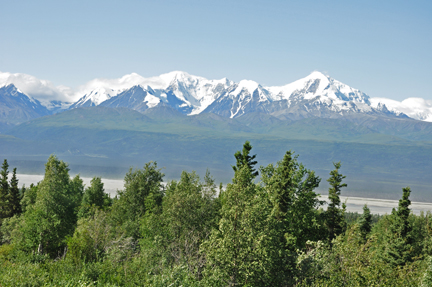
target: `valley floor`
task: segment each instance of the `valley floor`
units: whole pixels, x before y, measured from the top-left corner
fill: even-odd
[[[362,213],[363,206],[367,204],[370,209],[372,214],[390,214],[393,208],[398,207],[398,200],[381,199],[349,196],[341,196],[341,202],[346,202],[347,207],[347,211]],[[116,179],[101,179],[104,184],[105,191],[113,197],[117,194],[117,190],[123,189],[124,181]],[[18,174],[17,176],[19,180],[20,185],[24,184],[28,187],[31,183],[35,184],[43,179],[43,175]],[[420,202],[411,202],[411,208],[413,213],[418,215],[422,212],[432,211],[432,203]],[[89,187],[91,178],[87,177],[82,177],[85,185]],[[328,201],[328,195],[321,195],[321,200]]]

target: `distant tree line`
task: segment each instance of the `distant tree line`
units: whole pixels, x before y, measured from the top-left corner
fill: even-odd
[[[242,150],[235,153],[234,177],[224,190],[207,171],[202,181],[195,172],[182,172],[180,179],[163,184],[164,175],[155,162],[146,163],[142,169],[130,169],[124,179],[124,187],[113,199],[106,193],[100,177],[94,177],[87,188],[79,176],[70,177],[68,165],[53,155],[47,159],[44,179],[35,185],[19,188],[15,167],[9,180],[9,164],[5,159],[0,174],[0,286],[432,286],[432,217],[431,213],[415,215],[410,210],[410,188],[404,188],[399,204],[389,215],[379,216],[373,215],[365,204],[362,214],[348,212],[340,199],[341,192],[347,185],[340,171],[341,163],[335,163],[329,177],[329,202],[327,207],[315,191],[321,180],[316,174],[299,163],[293,152],[287,151],[281,161],[257,168],[256,155],[251,155],[252,145],[246,141]]]

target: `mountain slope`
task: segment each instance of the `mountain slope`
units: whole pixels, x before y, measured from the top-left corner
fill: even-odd
[[[12,84],[10,84],[0,88],[0,125],[5,129],[10,126],[43,116],[50,114],[50,111],[45,107],[37,100],[28,96],[23,93]]]
[[[408,185],[415,189],[418,200],[427,200],[430,191],[432,164],[432,141],[430,135],[432,123],[401,119],[377,118],[372,115],[354,117],[350,120],[310,118],[294,121],[285,121],[266,114],[247,114],[242,117],[232,119],[209,113],[187,116],[168,106],[157,106],[142,113],[124,108],[91,107],[74,109],[58,114],[40,118],[18,125],[9,131],[7,136],[0,136],[0,147],[3,156],[18,164],[19,168],[28,168],[35,165],[34,160],[40,162],[39,168],[43,171],[43,163],[52,152],[70,163],[74,171],[91,174],[124,175],[130,166],[140,166],[151,160],[157,161],[160,166],[167,166],[168,179],[175,178],[184,169],[201,171],[209,168],[217,180],[228,182],[232,176],[230,164],[234,164],[234,152],[240,149],[245,140],[250,140],[261,166],[281,159],[285,151],[292,149],[300,155],[300,161],[326,179],[334,161],[342,161],[343,174],[347,176],[348,188],[346,193],[355,192],[357,196],[397,197],[400,187]],[[381,123],[377,127],[372,124],[385,120],[386,128],[380,131]]]
[[[390,110],[396,113],[403,113],[412,118],[418,120],[423,121],[432,122],[432,101],[419,98],[410,98],[406,99],[401,102],[394,100],[383,98],[371,98],[371,105],[374,107],[378,107],[384,105]]]
[[[183,72],[176,71],[151,78],[141,78],[137,75],[131,76],[130,84],[134,82],[134,86],[127,87],[126,76],[121,79],[121,85],[114,83],[110,89],[107,82],[90,85],[94,88],[71,107],[72,109],[81,106],[120,106],[141,111],[160,105],[166,104],[185,114],[190,115],[205,113],[211,113],[230,118],[237,118],[249,113],[264,113],[283,119],[289,118],[295,120],[311,117],[334,118],[354,114],[369,114],[392,117],[406,117],[403,113],[387,109],[384,104],[372,106],[369,96],[356,89],[350,87],[319,72],[314,72],[304,78],[287,85],[278,87],[264,87],[253,81],[245,80],[235,83],[226,79],[216,80],[208,80],[202,77],[193,76]],[[137,98],[125,100],[125,97],[131,97],[137,90],[137,86],[146,92],[139,97],[140,104]],[[151,95],[146,99],[147,94]]]
[[[288,119],[295,120],[313,117],[326,118],[340,118],[349,115],[363,114],[393,118],[405,118],[409,116],[415,119],[427,121],[432,121],[432,102],[417,98],[411,98],[401,102],[378,98],[371,98],[359,90],[353,88],[319,72],[314,72],[306,77],[284,86],[277,86],[265,87],[254,81],[244,80],[236,83],[224,78],[220,80],[211,80],[179,71],[175,71],[155,77],[145,78],[135,73],[129,74],[117,79],[95,79],[79,87],[74,91],[69,88],[60,86],[54,87],[50,82],[40,80],[28,75],[20,74],[0,73],[0,86],[9,83],[17,82],[28,91],[23,93],[30,97],[34,94],[42,96],[40,103],[48,109],[50,113],[56,113],[68,109],[97,106],[118,107],[124,107],[142,112],[160,105],[169,106],[186,115],[194,115],[204,113],[212,113],[228,118],[238,118],[250,113],[264,113],[284,120]],[[66,99],[72,94],[79,99],[73,104],[51,99],[62,93]]]

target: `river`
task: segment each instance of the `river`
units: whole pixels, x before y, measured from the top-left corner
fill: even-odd
[[[392,200],[371,198],[353,197],[349,197],[341,196],[341,202],[346,202],[347,207],[347,211],[362,213],[363,206],[367,204],[373,214],[390,214],[393,208],[398,206],[398,200]],[[105,192],[109,193],[112,198],[117,194],[117,190],[123,189],[124,184],[124,180],[108,179],[101,178],[104,184]],[[28,187],[31,183],[35,184],[43,179],[43,175],[39,175],[17,174],[20,186],[24,184]],[[412,202],[410,207],[414,214],[420,214],[422,212],[432,211],[432,203]],[[85,185],[89,187],[91,178],[82,177]],[[321,199],[327,201],[328,201],[328,197],[322,194]]]

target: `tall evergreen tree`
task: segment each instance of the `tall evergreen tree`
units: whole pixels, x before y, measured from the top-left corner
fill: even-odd
[[[8,207],[8,201],[9,187],[8,176],[9,170],[8,172],[9,165],[6,159],[4,159],[0,173],[0,219],[8,217],[9,212]]]
[[[359,220],[359,226],[361,237],[363,242],[366,242],[367,238],[367,237],[371,231],[372,227],[372,216],[370,212],[370,210],[367,206],[367,204],[365,204],[363,208],[363,213]]]
[[[270,200],[272,208],[271,217],[269,221],[276,232],[277,236],[273,242],[273,247],[276,251],[272,271],[275,286],[284,286],[292,284],[293,273],[295,269],[295,250],[304,248],[307,240],[320,240],[322,235],[320,223],[320,217],[317,209],[321,204],[314,189],[318,187],[320,180],[313,171],[308,170],[301,164],[297,163],[297,157],[294,157],[291,151],[287,151],[282,160],[275,167],[271,164],[264,168],[261,168],[262,180]]]
[[[272,207],[268,195],[260,185],[255,184],[253,180],[257,173],[253,168],[255,155],[251,157],[249,153],[252,147],[246,142],[243,149],[243,153],[236,152],[237,165],[233,168],[235,172],[232,184],[228,184],[223,193],[222,204],[220,215],[219,228],[213,231],[208,241],[203,244],[203,249],[207,256],[207,262],[205,272],[208,286],[274,286],[275,281],[274,274],[275,265],[280,263],[278,254],[279,250],[274,247],[274,243],[279,237],[273,223],[271,216]]]
[[[413,228],[409,218],[411,210],[409,208],[411,202],[409,198],[411,191],[409,187],[403,188],[403,195],[399,202],[397,210],[393,209],[390,218],[391,221],[388,232],[386,233],[385,242],[386,240],[384,255],[384,260],[393,266],[402,266],[411,261],[416,254],[414,254],[414,241],[412,231]]]
[[[16,168],[14,168],[13,171],[12,177],[10,183],[9,196],[8,194],[9,202],[8,206],[9,212],[9,217],[11,217],[17,214],[21,214],[21,206],[20,202],[21,200],[20,191],[18,185],[18,180],[16,176]]]
[[[341,209],[340,193],[342,188],[347,186],[347,184],[342,182],[342,180],[347,177],[339,173],[339,170],[341,166],[340,162],[336,163],[333,163],[335,169],[330,172],[330,178],[326,181],[328,181],[330,185],[328,198],[330,202],[326,212],[326,224],[328,231],[329,239],[330,243],[335,237],[343,232],[345,226],[344,215],[344,209]]]
[[[265,185],[273,207],[272,215],[279,221],[283,222],[284,234],[294,240],[294,248],[303,248],[307,240],[317,240],[321,239],[321,229],[319,221],[317,209],[322,203],[318,198],[318,194],[313,191],[318,187],[321,180],[313,171],[306,169],[303,165],[298,163],[297,159],[291,151],[287,151],[282,160],[275,167],[271,164],[266,167],[261,169],[262,179]]]
[[[241,152],[237,151],[234,155],[236,159],[236,165],[232,167],[235,172],[236,172],[242,168],[243,166],[247,166],[250,171],[251,177],[252,179],[258,176],[259,172],[254,169],[254,167],[257,163],[258,162],[253,160],[256,158],[256,155],[250,155],[250,150],[251,152],[252,147],[249,141],[246,141]]]

